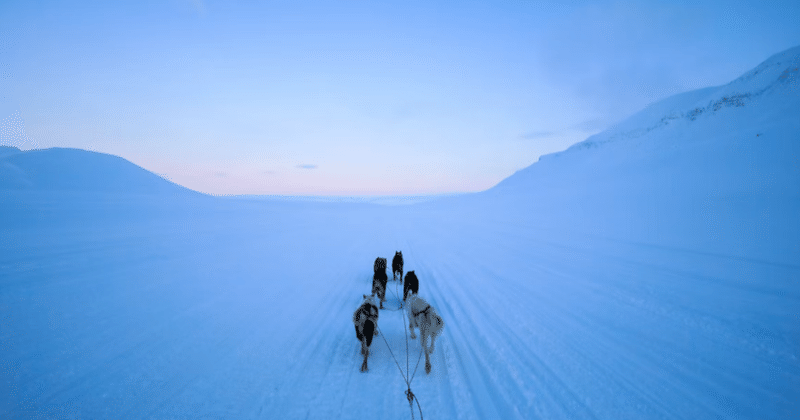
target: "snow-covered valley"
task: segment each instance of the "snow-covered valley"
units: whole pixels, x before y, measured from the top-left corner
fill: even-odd
[[[411,385],[426,418],[789,419],[800,414],[800,125],[799,47],[777,55],[728,86],[670,97],[604,133],[524,169],[487,192],[403,205],[206,197],[160,183],[123,161],[96,172],[48,172],[67,152],[50,149],[47,160],[9,149],[0,159],[0,417],[18,419],[103,419],[410,418],[401,371],[414,371],[420,344],[412,339],[407,350],[402,316],[395,293],[403,287],[391,280],[366,374],[359,371],[361,359],[350,316],[370,290],[373,260],[403,250],[406,271],[414,269],[420,280],[420,294],[433,304],[447,323],[432,355],[433,371],[427,376],[420,365]],[[720,98],[742,98],[742,105],[714,106]],[[114,191],[114,183],[138,186],[125,193]],[[80,155],[82,168],[102,157]]]

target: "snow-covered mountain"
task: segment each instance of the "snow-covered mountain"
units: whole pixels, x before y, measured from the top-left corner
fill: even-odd
[[[573,227],[580,231],[657,243],[663,243],[785,262],[800,262],[800,255],[795,238],[800,237],[799,213],[800,190],[800,46],[773,56],[754,69],[728,84],[680,94],[655,103],[612,128],[576,144],[564,151],[541,157],[538,162],[514,174],[483,194],[485,201],[510,209],[523,208],[539,223]],[[754,242],[753,238],[769,238]]]
[[[579,176],[600,174],[624,165],[636,165],[643,160],[648,164],[655,160],[673,162],[671,152],[691,154],[700,165],[691,169],[693,181],[699,181],[697,174],[716,183],[702,187],[713,188],[754,180],[743,179],[738,161],[729,166],[724,152],[745,142],[752,143],[757,152],[751,157],[763,165],[762,158],[772,158],[796,145],[800,114],[797,110],[800,103],[800,47],[795,47],[773,56],[757,67],[724,86],[707,88],[676,95],[655,103],[613,127],[572,146],[565,151],[543,156],[540,161],[502,181],[493,190],[527,190],[545,191],[549,186],[538,181],[537,176],[560,176],[571,172]],[[668,170],[686,174],[690,168],[677,167],[676,161],[674,165],[660,165],[655,173]],[[786,167],[783,161],[768,161],[775,171]],[[727,169],[722,174],[713,162],[724,162]],[[798,175],[794,172],[775,174],[780,178]],[[595,176],[589,176],[588,183],[596,182]],[[701,142],[708,147],[700,149],[695,148]]]
[[[133,194],[185,194],[194,192],[164,179],[120,157],[101,153],[69,148],[56,148],[22,151],[16,148],[6,146],[0,149],[0,190],[45,191],[76,191]]]
[[[731,84],[675,96],[653,105],[610,130],[535,163],[486,192],[401,206],[346,202],[218,199],[193,194],[173,201],[174,191],[121,159],[60,150],[37,153],[0,150],[0,418],[37,419],[103,418],[136,419],[407,418],[424,414],[424,418],[495,419],[789,419],[800,411],[800,246],[798,48],[777,55]],[[414,371],[420,343],[406,338],[404,313],[397,311],[402,285],[391,281],[366,373],[359,372],[361,357],[351,318],[364,293],[370,293],[374,257],[390,257],[402,249],[406,271],[416,271],[421,292],[446,322],[432,357],[433,372]],[[419,404],[409,407],[403,375],[408,375]],[[116,191],[127,183],[146,193],[121,197]]]

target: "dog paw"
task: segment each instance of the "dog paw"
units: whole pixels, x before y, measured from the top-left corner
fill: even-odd
[[[432,367],[430,363],[431,362],[426,361],[425,368],[426,374],[429,374],[431,371]]]

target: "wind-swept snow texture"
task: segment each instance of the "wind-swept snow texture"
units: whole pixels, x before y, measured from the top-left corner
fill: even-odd
[[[540,418],[545,419],[788,419],[800,416],[800,202],[798,48],[777,55],[730,85],[679,95],[656,104],[613,129],[542,160],[483,193],[402,206],[353,203],[240,200],[106,187],[52,189],[37,181],[75,174],[57,162],[34,159],[32,152],[1,150],[0,169],[22,171],[29,183],[2,184],[0,215],[0,419],[235,419],[283,418],[406,419],[411,416],[400,371],[413,371],[421,346],[413,339],[407,354],[402,312],[395,310],[403,286],[391,281],[366,373],[359,372],[362,359],[350,317],[371,285],[373,260],[403,250],[406,271],[414,270],[420,281],[420,295],[434,305],[446,324],[432,357],[433,370],[428,376],[420,365],[411,384],[426,419]],[[121,159],[103,169],[110,180],[131,168]],[[91,164],[98,155],[79,155]]]

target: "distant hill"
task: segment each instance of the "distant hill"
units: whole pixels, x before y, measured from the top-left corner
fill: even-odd
[[[47,191],[69,191],[115,193],[146,194],[156,195],[165,194],[200,194],[162,178],[120,157],[107,154],[68,148],[54,148],[37,150],[21,151],[17,148],[4,146],[0,148],[0,190]]]
[[[3,157],[7,156],[12,154],[21,153],[20,149],[10,146],[4,146],[0,145],[0,158]]]
[[[625,185],[645,187],[674,186],[680,184],[690,190],[718,188],[722,190],[784,187],[799,190],[798,164],[800,139],[800,45],[773,56],[752,70],[724,86],[706,88],[676,95],[657,102],[608,130],[593,136],[561,152],[542,156],[539,161],[507,178],[491,189],[492,193],[513,192],[541,192],[555,188],[589,189],[604,185],[614,188]],[[673,176],[663,178],[664,172],[674,172]],[[623,178],[633,174],[635,178]]]
[[[612,128],[558,153],[542,156],[539,161],[505,179],[491,189],[460,200],[460,206],[483,218],[507,219],[509,225],[520,223],[550,229],[567,230],[635,242],[664,244],[680,249],[697,249],[795,264],[800,260],[800,154],[800,46],[770,57],[762,64],[726,85],[702,89],[673,96],[653,104]]]

